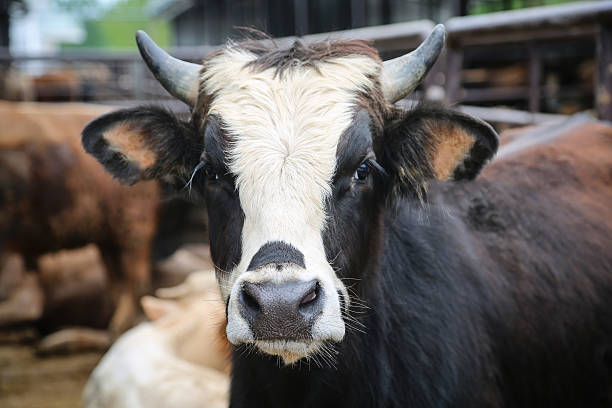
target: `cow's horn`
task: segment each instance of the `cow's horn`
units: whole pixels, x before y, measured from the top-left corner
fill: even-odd
[[[150,70],[165,89],[172,95],[193,107],[197,98],[199,78],[199,73],[202,67],[198,64],[189,63],[172,57],[158,46],[155,43],[144,31],[138,30],[136,34],[136,41],[142,57]]]
[[[418,48],[410,53],[404,55],[384,62],[384,67],[382,77],[382,87],[386,100],[392,103],[401,99],[414,90],[424,78],[437,59],[444,45],[446,33],[445,27],[441,24],[438,24]]]

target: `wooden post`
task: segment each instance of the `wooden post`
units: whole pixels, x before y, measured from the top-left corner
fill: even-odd
[[[462,81],[461,77],[461,73],[463,62],[463,52],[459,47],[447,48],[447,58],[446,62],[447,64],[446,87],[447,101],[451,104],[460,102],[462,97],[461,92],[461,85]]]
[[[300,37],[305,35],[309,33],[308,10],[308,2],[300,0],[294,0],[294,10],[295,28],[295,32],[296,36]]]
[[[0,47],[9,47],[9,26],[10,18],[7,7],[3,5],[4,6],[0,6]]]
[[[468,0],[455,0],[453,13],[456,16],[466,16],[468,13]]]
[[[530,112],[535,113],[540,111],[541,86],[542,64],[541,56],[537,47],[534,43],[530,43],[529,46],[528,74],[529,88],[529,94],[528,107]]]
[[[391,23],[391,7],[390,0],[381,0],[380,6],[381,20],[378,24],[387,24]]]
[[[430,98],[435,101],[442,101],[447,99],[446,91],[447,71],[447,53],[444,49],[423,81],[423,92],[425,99]],[[434,93],[428,94],[431,87],[441,88],[445,93],[442,95],[437,95]],[[437,100],[439,96],[441,97],[441,100]]]
[[[143,100],[145,97],[145,76],[146,74],[144,65],[142,61],[136,59],[131,62],[131,75],[133,80],[132,85],[132,98],[136,100]]]
[[[268,12],[269,8],[269,4],[268,0],[260,0],[256,1],[254,15],[254,26],[259,29],[267,33],[271,33],[270,24],[270,13]]]
[[[612,26],[601,24],[599,26],[597,44],[597,73],[595,89],[595,103],[599,118],[603,120],[612,121]]]
[[[351,28],[355,28],[362,27],[366,26],[366,5],[365,0],[351,0],[350,4],[351,6]]]

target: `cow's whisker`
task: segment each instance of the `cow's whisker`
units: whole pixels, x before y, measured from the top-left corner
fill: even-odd
[[[189,180],[186,184],[184,188],[187,188],[188,186],[189,195],[191,195],[192,185],[193,180],[198,170],[205,166],[205,162],[201,161],[196,165],[196,166],[193,171],[191,176]]]

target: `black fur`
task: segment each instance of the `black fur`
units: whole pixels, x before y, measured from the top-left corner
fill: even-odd
[[[215,265],[217,274],[219,278],[235,267],[240,262],[242,255],[241,234],[244,221],[244,215],[240,203],[234,177],[229,171],[227,166],[228,160],[225,153],[227,149],[226,139],[222,129],[222,119],[210,114],[203,130],[206,148],[201,157],[211,171],[220,176],[216,180],[208,179],[195,187],[203,190],[209,219],[214,221],[209,223],[210,236],[218,238],[210,242],[211,255]]]
[[[273,241],[265,244],[260,248],[250,261],[247,271],[251,271],[272,263],[279,264],[292,263],[305,269],[304,258],[303,253],[291,245],[281,241]]]

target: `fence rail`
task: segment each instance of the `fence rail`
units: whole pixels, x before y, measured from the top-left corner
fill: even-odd
[[[544,67],[551,58],[570,58],[574,55],[592,54],[596,68],[595,83],[569,87],[559,90],[560,95],[582,98],[586,95],[593,99],[592,105],[602,119],[612,120],[612,1],[593,1],[494,13],[483,15],[451,18],[445,23],[448,31],[447,48],[432,70],[416,97],[422,97],[432,86],[443,89],[447,102],[454,103],[487,104],[495,102],[502,103],[507,100],[524,100],[529,111],[533,113],[542,111],[541,103],[546,94],[542,87]],[[75,91],[79,98],[126,103],[130,100],[170,100],[170,97],[154,79],[136,54],[111,55],[87,53],[51,55],[11,55],[5,50],[0,49],[0,64],[26,67],[35,64],[55,64],[89,78],[89,82]],[[326,39],[363,39],[372,41],[384,59],[390,58],[415,48],[433,28],[434,23],[428,20],[417,21],[303,36],[300,40],[308,42]],[[482,88],[468,88],[461,77],[468,65],[466,61],[471,54],[478,54],[480,62],[491,63],[508,46],[521,56],[518,62],[526,66],[527,83],[511,86],[495,85]],[[202,46],[170,49],[170,53],[185,60],[196,61],[219,47]],[[571,41],[585,41],[586,48],[573,53],[558,44]],[[274,40],[283,45],[294,41],[298,37],[285,37]],[[95,74],[98,69],[98,79]]]
[[[542,95],[541,83],[544,52],[547,43],[583,38],[595,42],[595,58],[597,69],[593,86],[594,105],[600,118],[612,121],[612,1],[594,1],[590,2],[573,3],[557,6],[541,7],[483,15],[451,18],[446,23],[449,36],[447,52],[446,87],[448,100],[452,102],[463,102],[466,96],[461,94],[460,72],[466,50],[476,46],[497,46],[501,44],[523,44],[525,51],[525,55],[528,68],[528,88],[521,90],[511,90],[525,95],[528,99],[529,112],[539,112]],[[490,93],[484,92],[480,97],[472,95],[466,98],[472,103],[491,97]]]

